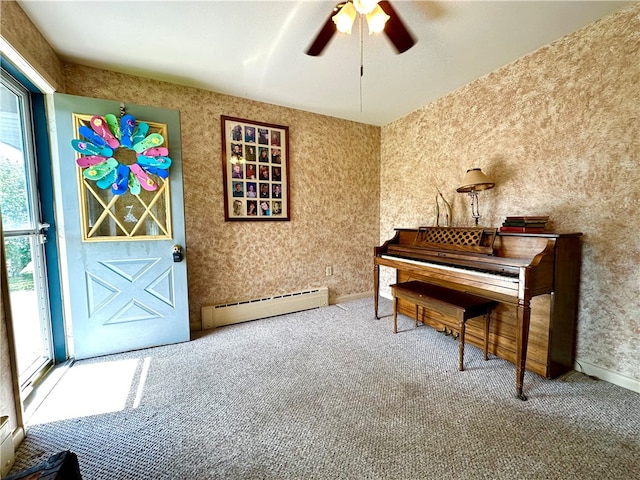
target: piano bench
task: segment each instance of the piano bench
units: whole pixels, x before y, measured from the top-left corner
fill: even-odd
[[[465,324],[467,320],[478,317],[484,317],[484,359],[488,361],[489,324],[491,312],[497,302],[478,296],[419,281],[410,281],[402,283],[398,283],[390,286],[393,298],[393,331],[397,334],[397,321],[398,299],[402,299],[414,304],[416,308],[416,327],[418,320],[420,307],[426,308],[457,320],[459,330],[459,371],[464,371],[464,350]]]

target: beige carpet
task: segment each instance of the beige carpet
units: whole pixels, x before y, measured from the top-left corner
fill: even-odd
[[[207,332],[191,342],[76,362],[40,409],[20,449],[14,471],[26,468],[58,451],[70,449],[77,454],[84,479],[591,479],[636,479],[640,470],[640,394],[576,373],[551,381],[527,372],[525,379],[526,403],[515,398],[515,366],[498,358],[483,361],[481,350],[469,345],[465,351],[466,372],[457,372],[458,342],[427,327],[414,328],[411,319],[400,316],[398,335],[391,334],[391,319],[374,320],[371,299],[225,327]],[[391,303],[384,301],[381,310],[390,314]]]

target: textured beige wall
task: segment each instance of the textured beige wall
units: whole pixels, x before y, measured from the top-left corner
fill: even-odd
[[[0,0],[0,33],[11,45],[32,67],[55,88],[62,89],[63,85],[62,64],[51,47],[33,24],[29,18],[14,0]]]
[[[433,225],[436,188],[453,204],[454,225],[471,225],[468,195],[454,192],[467,168],[480,167],[497,184],[494,189],[480,193],[481,225],[499,226],[507,215],[550,215],[556,230],[584,232],[577,355],[580,359],[640,380],[640,243],[636,225],[640,212],[640,3],[604,19],[539,50],[383,128],[381,152],[381,241],[392,237],[394,227]],[[391,272],[385,272],[382,284],[392,283]]]
[[[372,248],[379,238],[378,221],[379,162],[380,128],[191,88],[74,65],[65,65],[66,93],[180,110],[181,116],[189,293],[192,325],[200,323],[200,306],[295,291],[312,287],[328,286],[332,298],[371,292],[372,275],[371,260]],[[290,156],[290,188],[291,222],[224,222],[220,126],[220,115],[225,115],[280,125],[289,126]],[[325,276],[325,266],[333,266],[333,276]]]

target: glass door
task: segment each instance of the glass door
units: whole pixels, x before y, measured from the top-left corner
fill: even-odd
[[[27,393],[34,381],[53,363],[51,325],[44,243],[46,239],[47,224],[42,223],[37,181],[30,96],[29,92],[3,69],[0,88],[0,206],[5,247],[13,327],[20,387]]]

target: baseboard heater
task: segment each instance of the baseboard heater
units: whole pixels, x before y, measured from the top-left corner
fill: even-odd
[[[280,315],[328,305],[328,287],[322,287],[303,291],[260,298],[238,302],[228,303],[202,307],[201,312],[203,330],[209,329],[221,326]]]

